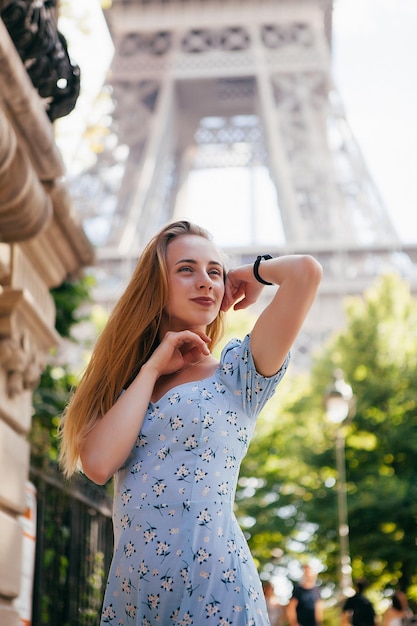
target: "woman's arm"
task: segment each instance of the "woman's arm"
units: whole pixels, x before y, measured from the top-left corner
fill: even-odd
[[[286,612],[289,625],[290,626],[298,626],[298,622],[296,613],[296,609],[298,602],[297,598],[292,597],[294,598],[291,598],[287,606],[287,610]]]
[[[251,334],[251,349],[258,372],[266,376],[271,376],[279,370],[301,327],[316,295],[322,276],[322,266],[310,255],[289,255],[269,260],[264,260],[259,267],[259,275],[266,281],[278,286],[273,299],[260,314]],[[263,287],[255,278],[252,265],[245,265],[228,272],[225,297],[222,309],[226,310],[234,305],[235,310],[244,308],[252,304],[258,299]]]
[[[98,484],[105,484],[125,462],[131,452],[142,426],[155,384],[160,376],[173,373],[201,356],[210,354],[207,344],[210,340],[205,334],[188,331],[168,332],[158,347],[147,362],[142,366],[141,370],[125,392],[121,394],[110,410],[98,420],[93,428],[86,435],[80,448],[80,459],[84,473],[94,482]]]

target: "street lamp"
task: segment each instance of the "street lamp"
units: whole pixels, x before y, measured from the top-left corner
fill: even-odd
[[[338,530],[340,546],[340,586],[343,596],[351,595],[352,583],[351,564],[349,546],[349,531],[347,501],[345,459],[345,439],[343,426],[353,414],[354,400],[352,389],[344,380],[342,371],[338,368],[333,375],[334,379],[332,384],[325,392],[324,403],[328,420],[336,426],[335,440],[336,452],[336,465],[338,477],[337,484],[338,524]]]

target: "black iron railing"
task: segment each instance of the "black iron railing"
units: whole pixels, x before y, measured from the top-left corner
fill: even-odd
[[[105,583],[113,549],[113,539],[111,519],[111,499],[107,491],[94,485],[84,477],[80,476],[69,482],[64,481],[58,473],[41,471],[35,468],[31,469],[31,479],[37,490],[37,522],[35,568],[33,594],[32,626],[98,626]]]

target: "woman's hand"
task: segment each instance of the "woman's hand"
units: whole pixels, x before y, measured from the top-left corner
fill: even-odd
[[[204,357],[210,354],[208,346],[211,340],[207,335],[200,331],[196,330],[186,330],[182,331],[168,331],[157,348],[143,367],[152,368],[157,372],[157,376],[169,375],[176,372],[189,365],[196,363]]]
[[[228,272],[225,283],[225,291],[221,307],[221,311],[227,311],[233,306],[234,310],[238,310],[246,308],[256,302],[263,289],[263,285],[256,280],[253,273],[253,265],[243,265]]]

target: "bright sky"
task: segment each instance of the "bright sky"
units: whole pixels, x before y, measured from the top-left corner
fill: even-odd
[[[345,106],[347,118],[360,145],[369,169],[392,220],[402,240],[417,244],[417,85],[415,64],[417,59],[417,0],[334,0],[333,75]]]

